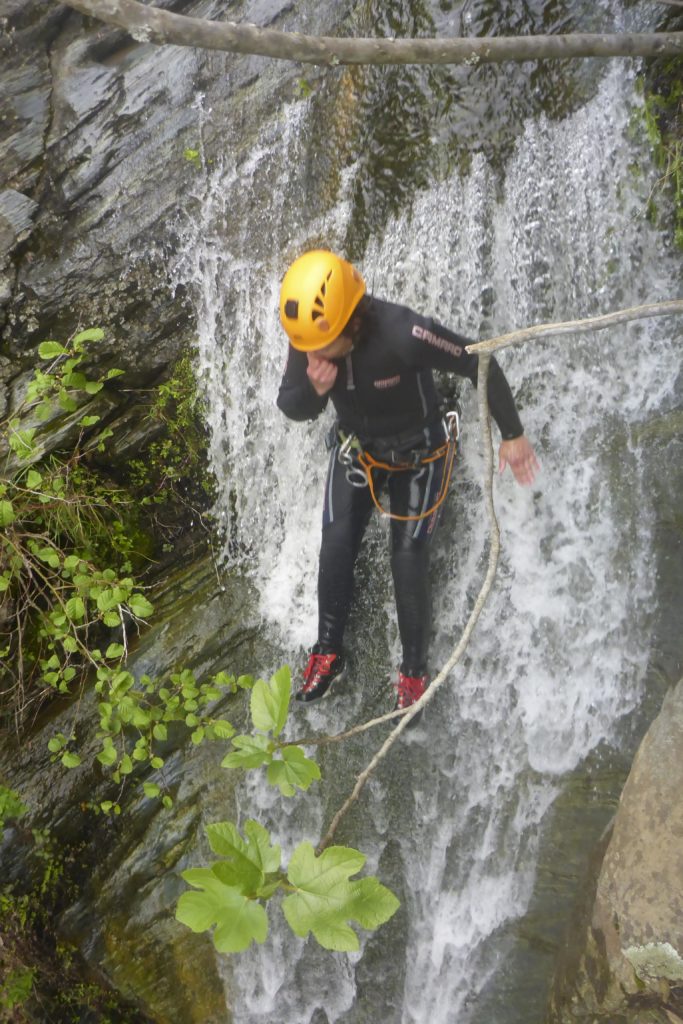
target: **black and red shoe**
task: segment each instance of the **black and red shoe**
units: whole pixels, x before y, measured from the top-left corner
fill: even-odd
[[[429,683],[429,676],[425,673],[420,674],[418,673],[411,675],[400,670],[397,684],[394,685],[397,692],[394,710],[403,710],[409,707],[418,701],[425,692]],[[421,713],[411,720],[411,725],[416,724]]]
[[[297,701],[310,702],[325,696],[333,681],[341,677],[345,668],[345,662],[342,654],[333,652],[319,653],[315,646],[310,654],[307,666],[304,672],[304,683],[294,697]]]

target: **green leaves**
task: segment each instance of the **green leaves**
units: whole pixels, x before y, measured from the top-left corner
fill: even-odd
[[[302,749],[297,746],[286,746],[280,750],[282,760],[276,759],[270,761],[267,773],[268,782],[279,787],[283,796],[289,797],[294,795],[296,789],[306,790],[314,780],[319,780],[321,776],[319,767],[315,762],[306,757]]]
[[[271,762],[272,758],[271,743],[266,736],[250,735],[241,735],[234,738],[232,742],[236,750],[225,757],[221,763],[221,767],[243,769],[255,768]]]
[[[343,847],[330,847],[317,858],[310,843],[302,843],[294,852],[288,870],[288,880],[298,891],[283,900],[283,912],[293,932],[304,939],[310,931],[324,948],[341,952],[354,951],[359,948],[358,937],[348,923],[355,920],[362,928],[373,929],[386,922],[397,910],[399,903],[395,896],[374,877],[351,882],[350,877],[362,869],[366,858],[359,851]]]
[[[278,736],[282,730],[287,719],[291,689],[291,676],[288,668],[284,667],[274,674],[269,684],[260,679],[255,683],[252,692],[250,704],[251,715],[255,728],[265,732],[271,731],[274,736]]]
[[[182,873],[193,886],[200,887],[203,891],[185,893],[180,897],[176,913],[176,918],[196,932],[203,932],[215,926],[213,940],[217,951],[227,953],[236,953],[246,950],[253,941],[263,943],[267,936],[268,922],[265,910],[259,903],[249,900],[233,886],[225,885],[211,869],[198,869]]]
[[[374,877],[351,880],[364,866],[365,855],[351,848],[333,846],[317,857],[310,843],[304,842],[294,850],[286,875],[281,871],[281,847],[272,844],[269,833],[258,822],[251,820],[244,825],[244,839],[233,822],[219,822],[206,827],[211,849],[224,858],[207,868],[193,868],[182,872],[182,878],[200,892],[185,892],[179,899],[175,918],[198,933],[214,928],[214,944],[220,952],[241,952],[255,942],[264,943],[268,928],[267,915],[260,901],[266,902],[282,887],[289,893],[281,903],[285,917],[293,932],[304,939],[311,932],[323,948],[343,952],[359,949],[358,937],[348,922],[353,921],[363,928],[374,929],[387,921],[400,905],[396,897]]]
[[[254,683],[250,700],[250,711],[254,728],[270,735],[253,734],[236,736],[232,741],[234,750],[221,761],[222,767],[247,770],[266,766],[268,783],[279,786],[282,795],[289,797],[294,795],[297,789],[306,790],[314,780],[320,780],[320,771],[316,763],[307,757],[301,747],[280,743],[276,739],[281,733],[287,720],[291,695],[291,672],[285,665],[275,673],[269,683],[259,679]]]
[[[0,500],[0,527],[4,528],[10,525],[15,519],[15,512],[14,507],[11,501],[3,499],[4,500]]]
[[[63,345],[55,341],[44,341],[39,346],[39,355],[42,360],[49,360],[54,359],[62,355],[66,355],[68,351]]]
[[[267,898],[277,887],[279,880],[268,879],[269,875],[278,872],[280,864],[280,848],[271,844],[267,831],[255,821],[245,823],[245,840],[241,837],[236,826],[230,822],[220,822],[208,826],[206,830],[212,850],[225,858],[208,868],[188,869],[181,874],[189,884],[203,891],[184,893],[178,903],[176,918],[194,931],[205,931],[215,926],[214,943],[219,952],[241,952],[254,942],[265,942],[268,928],[267,915],[262,905],[257,901],[260,897]]]

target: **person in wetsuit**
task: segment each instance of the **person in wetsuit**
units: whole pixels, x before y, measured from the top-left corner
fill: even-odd
[[[353,592],[354,563],[374,504],[370,488],[364,485],[358,453],[364,451],[387,467],[373,473],[374,489],[387,488],[391,518],[391,562],[402,654],[397,683],[396,708],[407,708],[422,696],[429,682],[427,662],[430,621],[428,550],[440,515],[439,501],[447,459],[432,456],[445,445],[448,431],[432,370],[448,370],[477,383],[478,357],[464,351],[469,340],[407,307],[368,295],[361,275],[350,263],[324,249],[307,252],[292,264],[282,282],[279,316],[290,341],[287,363],[277,399],[278,408],[293,421],[317,419],[331,400],[337,415],[325,489],[318,583],[319,629],[296,699],[307,702],[322,697],[344,670],[343,638]],[[500,471],[508,464],[519,484],[531,484],[539,467],[532,447],[525,436],[510,388],[498,362],[491,360],[488,381],[488,401],[502,437],[499,455]],[[351,467],[339,457],[349,452],[353,458]]]

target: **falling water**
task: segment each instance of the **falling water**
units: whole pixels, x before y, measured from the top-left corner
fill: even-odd
[[[337,838],[369,853],[368,866],[401,896],[402,909],[351,957],[326,953],[275,923],[267,943],[227,968],[236,1024],[463,1024],[478,1021],[479,996],[497,982],[505,958],[504,927],[524,914],[531,898],[544,823],[566,776],[597,748],[618,743],[620,724],[640,700],[653,602],[651,507],[630,429],[667,407],[676,363],[672,321],[649,321],[596,334],[580,334],[507,350],[500,357],[544,469],[533,489],[522,490],[506,474],[495,486],[503,549],[496,585],[462,664],[431,706],[425,721],[386,761]],[[636,99],[629,72],[616,67],[605,76],[595,98],[563,120],[530,117],[503,172],[476,156],[466,174],[454,173],[420,194],[368,245],[360,266],[377,295],[410,304],[473,337],[483,337],[542,321],[572,319],[675,295],[675,262],[643,215],[649,185],[630,174],[629,164],[645,159],[627,132]],[[208,178],[177,276],[190,286],[197,310],[200,366],[210,399],[213,463],[219,478],[227,557],[258,582],[263,622],[281,645],[281,661],[297,666],[316,632],[315,583],[328,416],[313,424],[289,424],[274,406],[286,350],[276,314],[279,283],[286,264],[313,239],[343,247],[357,165],[346,167],[339,201],[298,237],[286,212],[292,152],[306,134],[307,103],[287,107],[283,136],[268,125],[247,160],[217,167]],[[457,640],[483,576],[487,537],[480,488],[482,468],[474,394],[468,383],[462,392],[464,423],[462,452],[434,560],[435,636],[431,669],[438,670]],[[382,523],[373,523],[360,560],[358,598],[349,641],[353,681],[339,698],[301,712],[304,729],[337,730],[391,704],[389,686],[399,655]],[[283,802],[257,780],[244,783],[242,811],[268,822],[287,851],[303,836],[316,840],[380,740],[373,733],[321,758],[325,780],[318,796]],[[266,218],[248,204],[268,181],[276,181]],[[527,1009],[510,1007],[506,1021],[537,1019]]]

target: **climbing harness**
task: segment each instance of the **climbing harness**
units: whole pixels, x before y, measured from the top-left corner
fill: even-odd
[[[447,434],[445,443],[433,451],[426,454],[420,451],[401,453],[396,457],[391,452],[392,462],[385,462],[377,459],[364,449],[355,434],[344,435],[338,432],[341,443],[337,457],[340,464],[346,468],[346,480],[351,486],[359,488],[369,487],[372,500],[381,515],[392,520],[408,522],[419,521],[432,515],[442,504],[448,493],[456,454],[460,428],[459,415],[457,411],[449,411],[445,416]],[[393,472],[413,471],[423,466],[440,461],[444,459],[444,467],[440,489],[435,503],[427,510],[415,515],[400,515],[387,511],[381,504],[375,492],[373,477],[373,471],[377,470]]]

